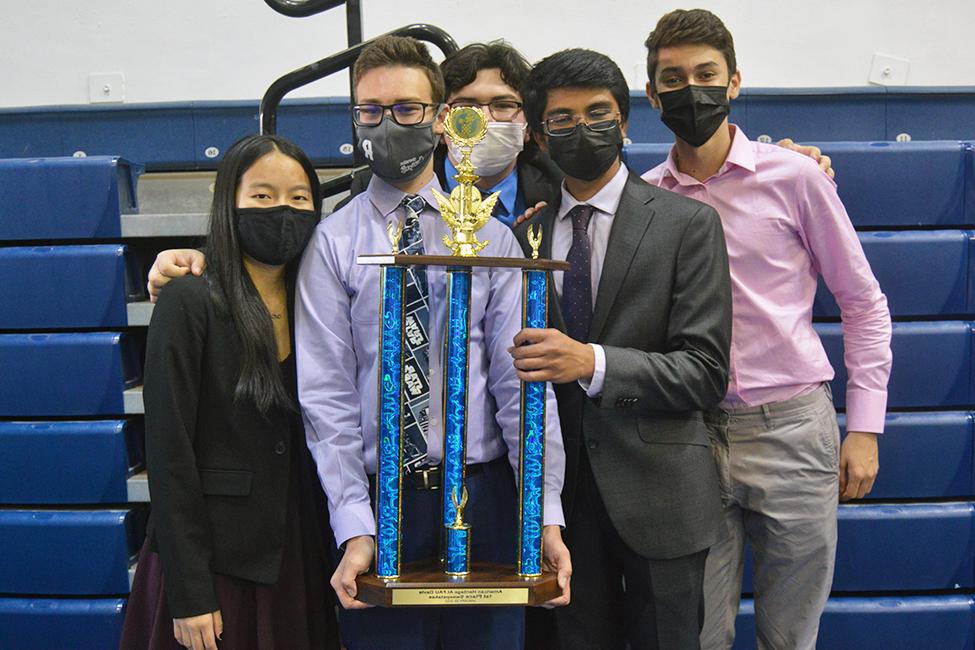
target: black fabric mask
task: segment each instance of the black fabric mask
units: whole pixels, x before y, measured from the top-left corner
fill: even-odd
[[[567,176],[588,181],[595,180],[608,170],[619,156],[623,145],[622,132],[618,123],[611,129],[604,131],[594,131],[587,125],[580,123],[571,135],[557,137],[549,136],[547,141],[550,157]]]
[[[720,126],[729,113],[729,101],[727,97],[727,87],[717,86],[702,86],[688,85],[681,89],[658,94],[661,110],[661,120],[677,137],[694,147],[700,147],[708,141]]]
[[[391,117],[386,117],[376,126],[356,126],[356,133],[360,147],[373,173],[389,182],[400,182],[412,180],[421,174],[439,142],[439,136],[433,133],[433,122],[407,126],[397,124]]]
[[[259,262],[269,265],[282,265],[291,261],[301,254],[311,237],[315,228],[319,222],[319,214],[313,210],[301,210],[285,205],[280,205],[266,208],[236,208],[237,224],[240,246],[243,252]]]

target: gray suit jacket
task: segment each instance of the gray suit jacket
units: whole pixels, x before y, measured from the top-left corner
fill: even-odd
[[[731,297],[727,252],[719,217],[711,207],[650,185],[631,173],[613,222],[594,309],[589,341],[603,345],[606,355],[606,376],[601,396],[591,400],[575,382],[555,386],[566,450],[566,479],[563,494],[564,509],[570,528],[578,465],[587,454],[607,512],[624,542],[642,556],[655,559],[680,557],[703,549],[719,541],[723,534],[719,486],[701,410],[717,406],[727,389],[731,327]],[[549,257],[559,199],[530,220],[543,227],[542,257]],[[553,285],[549,297],[550,326],[566,329]],[[526,237],[527,223],[515,229],[525,251],[530,252]]]

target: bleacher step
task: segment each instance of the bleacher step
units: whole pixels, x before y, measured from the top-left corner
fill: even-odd
[[[143,386],[139,385],[132,388],[128,389],[123,392],[123,408],[125,414],[144,414],[143,393]]]
[[[128,478],[126,483],[127,491],[127,496],[128,502],[150,502],[147,471],[143,470],[138,473]]]

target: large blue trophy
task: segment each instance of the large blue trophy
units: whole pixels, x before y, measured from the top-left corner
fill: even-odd
[[[380,348],[377,470],[375,507],[377,524],[375,572],[359,577],[358,599],[380,606],[508,605],[536,605],[560,595],[555,573],[542,571],[543,494],[545,455],[546,383],[522,382],[520,427],[519,526],[516,567],[470,561],[470,540],[478,532],[463,521],[466,504],[465,472],[471,287],[471,270],[476,267],[503,267],[522,270],[524,328],[547,327],[548,270],[566,270],[567,263],[536,258],[542,232],[530,232],[533,259],[477,257],[488,241],[479,242],[475,234],[491,217],[497,193],[483,199],[474,184],[478,179],[469,154],[486,133],[487,122],[480,108],[468,107],[451,110],[445,131],[462,153],[454,189],[448,198],[436,193],[440,211],[452,234],[443,238],[452,256],[397,255],[400,231],[390,226],[393,254],[360,256],[357,263],[381,265]],[[407,267],[411,266],[444,266],[447,271],[447,313],[444,339],[442,509],[444,547],[440,557],[401,567],[401,536],[402,504],[404,306]]]

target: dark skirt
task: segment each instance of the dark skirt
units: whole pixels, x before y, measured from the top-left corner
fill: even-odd
[[[339,649],[333,595],[328,582],[332,573],[325,561],[323,526],[317,526],[318,516],[304,473],[293,467],[291,486],[288,492],[288,510],[282,564],[277,584],[267,585],[219,574],[214,575],[214,584],[223,622],[223,635],[217,646],[231,650],[300,650]],[[120,645],[120,650],[182,650],[174,636],[173,621],[166,602],[165,580],[159,555],[148,549],[148,540],[142,549],[127,608]]]

